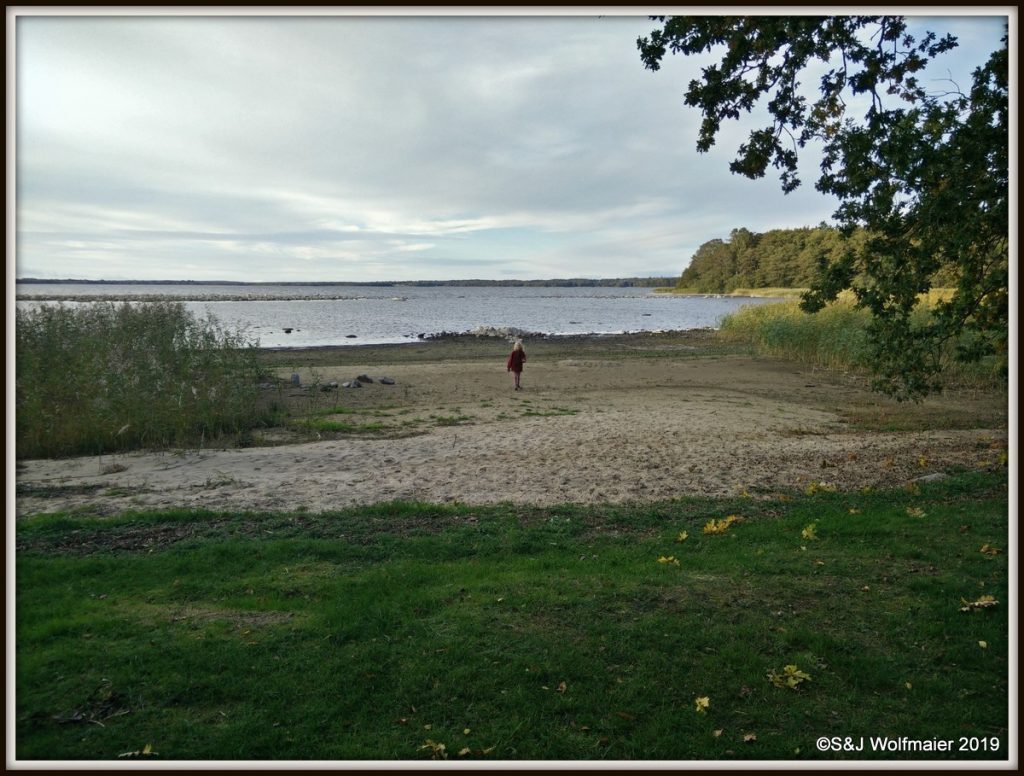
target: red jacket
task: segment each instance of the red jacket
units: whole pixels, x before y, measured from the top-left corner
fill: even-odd
[[[519,372],[523,371],[523,364],[526,359],[526,353],[522,350],[514,349],[509,356],[507,363],[507,369],[515,372]]]

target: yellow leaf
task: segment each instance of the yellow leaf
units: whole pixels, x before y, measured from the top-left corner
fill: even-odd
[[[928,463],[928,459],[926,457],[922,456],[918,459],[918,463],[919,467],[923,468],[927,467]]]
[[[144,755],[150,755],[152,752],[152,745],[148,742],[144,747],[142,751],[143,756]]]
[[[806,540],[814,540],[817,538],[816,533],[816,523],[811,523],[804,527],[801,533],[801,537]]]
[[[678,534],[676,541],[679,543],[685,542],[688,538],[688,531],[683,531]]]
[[[757,739],[756,733],[750,732],[743,735],[743,741],[746,743],[750,743],[756,741]]]
[[[567,689],[567,684],[565,681],[561,681],[556,689],[557,692],[561,693],[565,693]]]
[[[710,701],[708,696],[702,696],[695,699],[695,705],[697,713],[704,713],[710,705]]]
[[[458,756],[463,756],[467,755],[471,753],[471,749],[469,747],[465,747],[458,752]]]
[[[906,509],[906,513],[910,516],[915,517],[922,517],[926,516],[926,512],[918,507],[909,507],[909,505]]]
[[[988,645],[986,641],[982,640],[981,639],[978,643],[980,648],[985,649],[987,649]]]
[[[466,728],[463,730],[463,734],[465,735],[469,735],[471,731],[471,729],[470,728]]]
[[[849,510],[849,514],[853,515],[860,514],[861,510],[859,508],[851,507]]]
[[[1002,551],[996,547],[990,545],[987,543],[980,548],[980,552],[987,555],[994,556],[1000,553]]]
[[[715,738],[719,738],[723,733],[724,732],[722,729],[718,729],[713,731],[713,735]]]
[[[706,523],[703,529],[703,533],[707,535],[722,534],[726,532],[732,524],[743,521],[742,517],[738,515],[730,515],[719,520],[712,519]]]
[[[906,682],[905,685],[906,689],[910,690],[911,688],[912,690],[912,683],[910,682]]]
[[[795,664],[785,665],[782,672],[780,673],[773,669],[768,674],[768,678],[776,687],[793,689],[797,689],[800,684],[811,679],[810,675],[805,672],[800,670]]]
[[[673,556],[659,556],[657,563],[680,565],[679,561]]]

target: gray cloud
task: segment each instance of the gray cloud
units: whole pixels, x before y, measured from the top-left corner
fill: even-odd
[[[658,74],[643,70],[634,42],[656,25],[643,17],[96,17],[22,16],[17,19],[18,276],[50,276],[283,280],[348,280],[501,276],[536,277],[633,275],[639,268],[675,276],[701,243],[741,225],[756,230],[815,224],[828,218],[835,204],[813,191],[813,155],[805,187],[787,198],[773,179],[753,182],[728,174],[728,163],[749,127],[727,127],[711,154],[694,152],[699,114],[683,105],[682,94],[701,63],[672,57]],[[1001,36],[1001,27],[989,21],[966,24],[971,44],[962,61],[976,65]]]

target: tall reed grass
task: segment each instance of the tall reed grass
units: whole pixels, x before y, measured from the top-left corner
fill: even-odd
[[[724,318],[720,328],[720,336],[729,341],[750,343],[761,354],[785,357],[834,370],[866,372],[871,371],[871,349],[867,331],[870,315],[867,310],[855,308],[852,292],[844,292],[836,301],[813,315],[800,310],[798,299],[757,306],[745,306]],[[990,388],[998,385],[998,371],[992,358],[972,364],[957,363],[952,357],[954,345],[950,345],[944,361],[946,385],[959,387]],[[936,303],[949,298],[952,292],[948,289],[932,289],[928,295],[923,295],[915,316],[923,324]]]
[[[197,319],[181,302],[125,303],[99,302],[80,305],[46,305],[16,311],[16,441],[18,458],[108,453],[135,448],[197,444],[219,434],[243,431],[266,422],[265,411],[259,411],[257,348],[242,335],[224,330],[214,318]]]
[[[805,313],[799,309],[799,301],[793,300],[773,304],[745,306],[724,318],[720,328],[721,336],[729,340],[750,343],[761,354],[786,357],[834,369],[863,369],[868,367],[868,345],[865,327],[869,319],[868,313],[847,303],[836,303],[815,314]]]

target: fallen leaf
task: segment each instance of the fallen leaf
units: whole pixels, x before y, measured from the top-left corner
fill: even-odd
[[[811,679],[810,675],[805,672],[800,670],[795,664],[785,665],[781,674],[773,669],[767,675],[769,680],[777,687],[782,688],[797,689],[800,684]]]
[[[987,649],[988,645],[986,641],[982,640],[979,640],[978,645],[979,643],[979,647],[983,649]]]
[[[565,681],[561,681],[556,689],[557,692],[561,693],[565,693],[567,689],[567,684]]]
[[[464,747],[458,752],[458,756],[463,756],[467,755],[471,753],[471,749],[468,747]]]
[[[680,561],[673,556],[660,556],[657,561],[658,563],[665,564],[670,564],[680,566]]]
[[[911,682],[907,682],[906,681],[905,686],[907,690],[911,690],[912,688],[912,684]]]
[[[705,524],[703,528],[703,533],[707,535],[722,534],[726,532],[732,524],[742,522],[744,518],[738,515],[730,515],[719,520],[712,519]]]
[[[446,748],[445,744],[434,741],[428,738],[423,745],[418,748],[421,750],[430,749],[432,759],[447,759]]]
[[[913,517],[922,517],[926,516],[926,512],[918,507],[909,507],[909,505],[906,509],[906,513]]]
[[[743,735],[743,741],[746,743],[750,743],[756,741],[757,737],[756,733],[750,732]]]
[[[678,543],[685,542],[688,538],[688,531],[683,531],[678,534],[676,541]]]
[[[699,713],[704,713],[710,705],[709,697],[706,696],[696,697],[695,701],[696,711]]]
[[[801,533],[801,537],[806,540],[813,540],[817,539],[816,530],[816,523],[811,523],[804,527]]]
[[[715,738],[719,738],[723,733],[724,732],[722,729],[718,729],[713,731],[713,735]]]
[[[987,543],[980,548],[980,552],[987,555],[992,556],[998,555],[1002,551],[998,548],[990,545]]]
[[[626,712],[622,711],[616,711],[616,715],[625,720],[630,721],[634,720],[635,718],[634,716]]]
[[[861,513],[861,510],[858,508],[852,507],[847,511],[852,515],[856,515]]]
[[[465,728],[463,731],[464,736],[465,735],[469,735],[471,733],[471,729],[470,728]]]
[[[983,595],[973,602],[969,602],[962,598],[961,601],[965,605],[961,607],[960,611],[969,611],[996,606],[998,602],[992,595]]]

